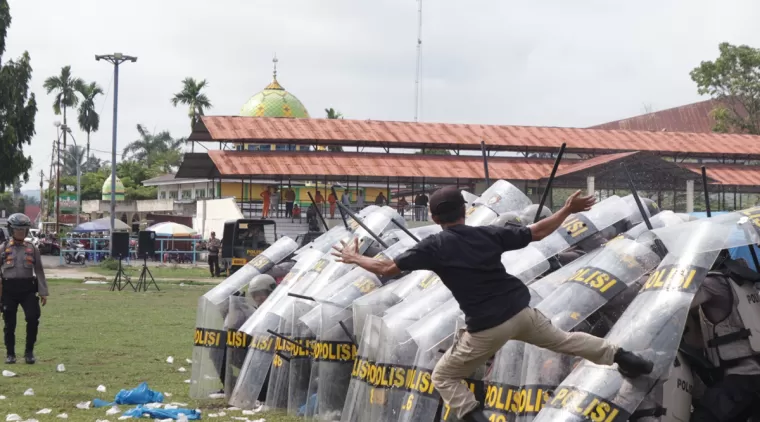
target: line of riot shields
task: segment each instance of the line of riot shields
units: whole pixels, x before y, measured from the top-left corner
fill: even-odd
[[[199,399],[222,390],[230,405],[248,409],[279,409],[291,415],[323,421],[365,422],[458,421],[454,411],[443,402],[432,384],[432,372],[443,353],[454,344],[465,328],[464,317],[450,291],[432,271],[416,271],[385,280],[355,266],[335,261],[331,248],[356,239],[363,254],[391,260],[441,228],[433,225],[410,229],[415,239],[396,227],[406,221],[389,207],[368,207],[347,224],[335,227],[298,251],[293,240],[282,239],[199,300],[190,395]],[[658,208],[647,199],[643,209],[630,197],[607,196],[585,212],[569,216],[555,233],[523,249],[502,254],[505,269],[527,285],[531,295],[531,304],[561,330],[591,333],[652,360],[656,365],[652,374],[633,379],[623,377],[614,366],[602,366],[513,340],[466,380],[491,421],[626,421],[644,406],[665,409],[658,421],[687,421],[691,410],[693,385],[699,381],[679,349],[692,298],[722,250],[760,242],[760,211],[752,209],[700,220]],[[465,223],[473,226],[531,223],[537,207],[516,187],[500,179],[479,197],[469,197]],[[240,292],[253,277],[289,263],[290,271],[265,302],[257,308]]]

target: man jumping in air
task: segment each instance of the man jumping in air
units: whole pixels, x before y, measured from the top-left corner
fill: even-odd
[[[517,278],[507,273],[501,262],[503,252],[525,248],[530,242],[541,240],[555,231],[572,214],[589,210],[595,202],[594,196],[580,197],[580,190],[568,198],[563,208],[555,214],[527,227],[509,225],[505,227],[486,226],[474,227],[465,225],[465,200],[459,190],[449,187],[437,191],[430,197],[430,210],[433,220],[444,229],[438,234],[428,237],[392,261],[369,258],[358,253],[358,242],[338,248],[334,254],[340,262],[355,264],[380,276],[393,276],[405,271],[428,270],[436,273],[458,302],[465,315],[467,330],[442,357],[433,371],[432,382],[444,400],[464,421],[481,422],[488,421],[474,395],[462,381],[482,365],[511,339],[518,340],[557,352],[581,357],[597,364],[611,365],[617,363],[618,369],[624,376],[633,377],[652,372],[652,363],[601,338],[583,333],[568,333],[553,326],[550,320],[539,311],[529,307],[530,294],[528,288]]]

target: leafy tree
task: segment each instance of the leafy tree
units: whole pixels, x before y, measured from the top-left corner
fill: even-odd
[[[65,152],[61,158],[62,175],[71,176],[76,176],[77,172],[77,163],[80,167],[80,169],[84,174],[86,165],[85,156],[85,148],[75,145],[69,145]]]
[[[343,114],[337,111],[332,108],[326,108],[325,110],[327,119],[343,119]],[[340,146],[328,146],[328,151],[335,152],[342,152],[343,150],[344,149]]]
[[[49,95],[55,91],[55,97],[53,105],[54,114],[59,115],[63,114],[63,124],[67,126],[67,108],[76,107],[79,103],[79,97],[77,96],[78,88],[85,84],[80,78],[73,77],[71,73],[71,66],[64,66],[61,70],[60,75],[47,78],[43,85]],[[64,134],[64,148],[66,148],[66,138]]]
[[[23,144],[30,144],[35,132],[34,124],[37,108],[34,94],[29,92],[32,71],[29,54],[25,51],[21,58],[2,64],[2,56],[5,51],[5,39],[11,23],[10,9],[7,0],[0,0],[0,164],[0,192],[5,192],[6,187],[16,181],[28,182],[29,178],[28,172],[32,164],[32,157],[26,157],[23,152]]]
[[[728,43],[721,43],[719,47],[720,55],[715,61],[704,61],[690,73],[692,80],[697,84],[699,94],[703,95],[707,94],[720,101],[721,105],[713,111],[713,116],[716,122],[714,132],[738,132],[756,135],[760,134],[760,49],[752,48],[746,45],[735,46]]]
[[[83,83],[76,87],[77,90],[82,97],[78,112],[78,123],[80,128],[87,133],[86,156],[90,157],[90,133],[99,131],[99,115],[96,111],[94,101],[96,96],[104,94],[102,89],[95,81],[88,84]]]
[[[182,145],[185,141],[185,138],[173,139],[168,131],[163,131],[157,134],[148,133],[142,125],[138,124],[136,128],[141,138],[129,144],[124,150],[123,155],[125,159],[131,154],[131,159],[144,163],[147,167],[151,167],[163,154],[173,150],[180,150]]]
[[[424,150],[416,151],[415,154],[434,155],[451,155],[451,151],[444,149],[426,149]]]
[[[175,94],[171,100],[172,104],[176,107],[180,104],[188,106],[188,117],[190,118],[191,130],[193,130],[200,117],[204,115],[205,110],[213,107],[206,94],[201,91],[209,85],[205,79],[199,82],[193,78],[187,77],[182,81],[183,87],[181,91]],[[194,151],[194,142],[192,145],[192,151]]]
[[[36,197],[28,195],[23,195],[23,199],[26,204],[31,205],[39,205],[40,201]]]
[[[82,173],[89,172],[97,172],[105,167],[104,161],[100,159],[93,155],[90,155],[87,159],[82,168]]]

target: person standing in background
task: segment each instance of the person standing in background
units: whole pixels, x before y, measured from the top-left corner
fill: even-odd
[[[362,191],[358,191],[357,194],[357,211],[361,211],[364,207],[364,195]]]
[[[386,204],[386,198],[383,193],[384,192],[380,192],[377,196],[375,201],[375,205],[380,206],[382,206]]]
[[[263,200],[262,211],[262,218],[266,219],[267,217],[268,219],[271,197],[271,193],[269,187],[267,187],[266,190],[262,191],[260,195],[260,196]]]
[[[215,232],[212,231],[210,235],[211,237],[208,242],[208,253],[209,251],[208,259],[209,269],[212,277],[216,277],[220,273],[219,262],[219,249],[221,248],[221,244],[220,240],[216,238]]]
[[[273,192],[271,196],[271,212],[273,217],[278,217],[279,206],[281,193],[277,188],[278,187],[274,187],[273,189],[272,187]]]
[[[314,201],[316,205],[320,211],[324,216],[324,209],[323,207],[324,199],[321,193],[321,191],[317,191],[315,197],[314,196]]]
[[[328,196],[327,200],[329,205],[330,219],[334,219],[336,207],[337,199],[335,195],[331,192]]]
[[[289,218],[293,218],[293,208],[295,200],[295,193],[291,187],[289,186],[285,193],[286,211],[286,218],[291,217]]]
[[[346,189],[343,193],[341,200],[344,206],[345,205],[346,207],[350,206],[350,192],[347,190]]]
[[[405,198],[403,196],[398,200],[397,205],[398,212],[403,218],[405,211],[405,210],[409,204],[408,203]]]

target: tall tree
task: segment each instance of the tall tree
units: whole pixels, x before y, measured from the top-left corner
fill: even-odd
[[[26,51],[18,60],[11,60],[3,64],[2,57],[5,51],[5,39],[11,23],[10,9],[7,0],[0,0],[0,164],[0,192],[4,192],[6,187],[21,179],[27,183],[29,179],[28,172],[32,164],[31,157],[26,157],[23,152],[23,144],[30,144],[35,132],[34,124],[37,108],[34,94],[29,91],[32,70],[29,55]]]
[[[212,104],[206,94],[201,91],[209,85],[205,79],[198,82],[194,78],[188,77],[182,81],[183,87],[181,91],[175,94],[171,100],[172,104],[176,107],[180,104],[188,106],[188,117],[190,118],[191,132],[198,121],[204,114],[206,109],[212,108]],[[194,149],[194,143],[192,147]]]
[[[332,108],[326,108],[325,110],[327,119],[343,119],[343,114],[338,111]],[[343,148],[340,146],[328,146],[328,151],[335,152],[342,152]]]
[[[101,87],[95,81],[88,84],[83,83],[76,87],[77,90],[82,97],[78,112],[78,123],[80,128],[87,133],[86,157],[90,157],[90,133],[99,131],[99,115],[95,109],[95,97],[104,93]]]
[[[703,95],[708,94],[722,104],[713,111],[713,116],[716,122],[714,132],[736,132],[760,135],[760,49],[752,48],[746,45],[735,46],[728,43],[721,43],[719,47],[720,55],[715,61],[704,61],[690,73],[692,80],[697,84],[699,94]]]
[[[73,77],[71,73],[71,66],[64,66],[61,70],[60,75],[47,78],[43,85],[49,95],[55,91],[55,96],[53,105],[53,109],[56,115],[63,115],[63,124],[67,126],[67,109],[75,107],[79,104],[79,98],[77,95],[77,88],[85,83],[79,78]],[[66,138],[64,134],[64,148],[66,148]]]
[[[137,124],[137,128],[140,138],[127,146],[123,151],[124,158],[129,156],[136,161],[144,163],[146,167],[150,168],[161,156],[170,151],[179,150],[185,141],[185,138],[173,139],[168,131],[163,131],[156,134],[149,133],[141,124]]]
[[[61,159],[62,176],[77,176],[77,165],[79,165],[82,173],[86,172],[85,168],[86,162],[85,148],[77,145],[69,145]]]

